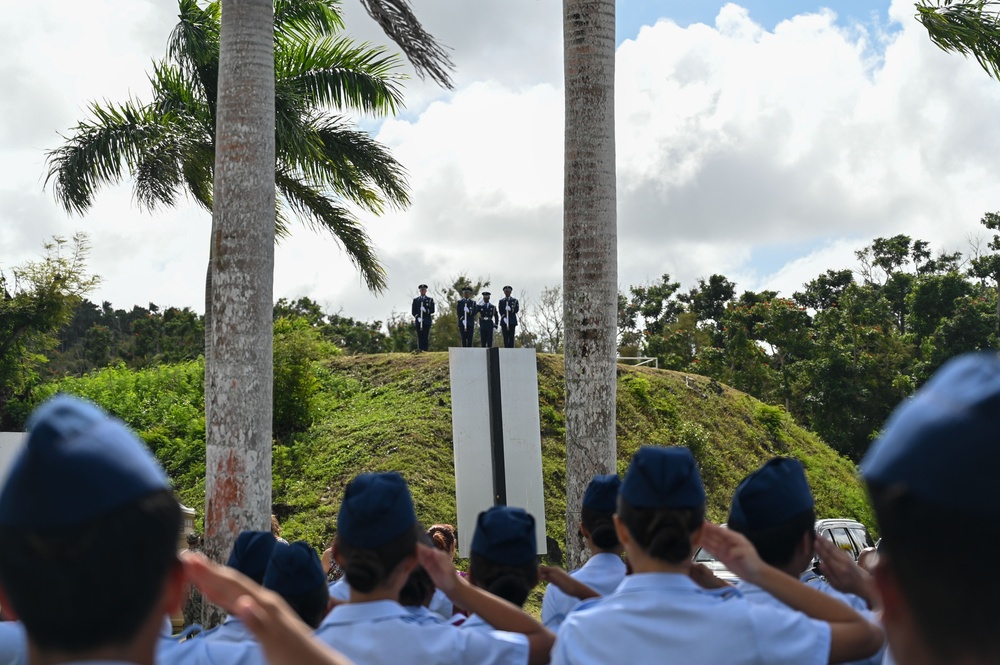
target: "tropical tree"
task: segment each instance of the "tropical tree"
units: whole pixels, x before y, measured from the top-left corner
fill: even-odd
[[[616,345],[618,316],[615,132],[614,117],[615,0],[563,0],[565,107],[565,131],[563,296],[565,329],[564,352],[567,472],[567,534],[576,533],[584,490],[594,474],[616,472]],[[577,539],[567,538],[567,565],[574,567],[582,563],[582,548]]]
[[[273,12],[275,112],[270,120],[276,146],[273,182],[278,203],[273,235],[288,234],[290,212],[311,227],[331,232],[357,267],[369,288],[378,292],[385,287],[385,274],[368,236],[351,207],[380,215],[388,206],[401,207],[409,203],[404,170],[386,149],[338,112],[347,111],[379,115],[394,114],[401,104],[400,75],[396,73],[401,61],[378,48],[356,44],[340,35],[344,25],[334,0],[275,0]],[[79,122],[63,144],[48,154],[49,173],[46,181],[67,211],[82,214],[89,210],[99,189],[131,177],[135,201],[146,210],[175,205],[183,192],[211,212],[217,142],[221,3],[217,0],[201,7],[196,0],[179,0],[179,22],[171,35],[165,59],[155,64],[149,77],[153,95],[150,103],[90,104],[92,118]]]

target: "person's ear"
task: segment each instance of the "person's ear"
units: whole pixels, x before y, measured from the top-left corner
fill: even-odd
[[[621,521],[617,513],[615,513],[612,518],[619,542],[624,546],[632,541],[631,535],[628,529]]]
[[[163,602],[166,614],[173,614],[180,611],[185,599],[188,585],[184,571],[183,565],[177,560],[169,566],[163,588]]]
[[[898,622],[910,612],[902,593],[896,575],[888,564],[887,558],[884,553],[879,553],[879,559],[875,567],[874,574],[875,585],[881,597],[883,622],[887,624]]]
[[[340,568],[344,568],[345,564],[344,558],[339,549],[336,537],[331,545],[331,558]]]
[[[691,555],[694,555],[701,542],[704,530],[705,521],[703,519],[701,523],[690,535],[690,541],[692,550]]]

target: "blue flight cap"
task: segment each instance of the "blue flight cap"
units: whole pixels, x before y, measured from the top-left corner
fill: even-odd
[[[732,498],[728,521],[730,527],[740,531],[759,531],[777,526],[813,508],[814,501],[802,464],[797,459],[779,457],[770,460],[743,480],[736,489]]]
[[[237,570],[260,584],[263,579],[276,542],[274,535],[269,531],[243,531],[237,536],[226,565]]]
[[[347,485],[338,516],[338,537],[350,546],[368,549],[381,547],[416,525],[417,521],[411,496],[405,481],[398,472],[360,474]]]
[[[495,506],[479,514],[471,546],[473,552],[501,565],[519,566],[536,561],[537,553],[534,517],[523,509],[505,506]]]
[[[276,592],[286,598],[310,593],[318,588],[326,589],[327,584],[320,560],[315,550],[305,542],[300,541],[289,544],[277,543],[274,547],[263,580],[263,586]]]
[[[153,493],[169,489],[168,480],[153,456],[138,437],[121,421],[111,418],[97,406],[66,395],[57,395],[37,408],[27,422],[29,431],[25,445],[16,458],[0,496],[0,525],[18,528],[70,527],[88,522]]]
[[[634,455],[620,489],[621,498],[633,507],[653,509],[664,508],[697,508],[705,505],[705,493],[695,461],[687,447],[665,447],[643,446]]]
[[[993,483],[1000,460],[1000,359],[996,352],[981,352],[962,355],[949,361],[919,390],[895,409],[877,440],[873,443],[861,464],[862,475],[869,485],[887,488],[894,487],[922,500],[945,507],[988,514],[1000,513],[1000,498]]]
[[[582,503],[585,508],[601,512],[614,512],[617,507],[617,498],[621,484],[621,480],[617,474],[609,474],[605,475],[596,475],[587,486]]]

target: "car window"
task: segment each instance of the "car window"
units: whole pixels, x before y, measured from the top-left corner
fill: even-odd
[[[850,533],[859,549],[862,549],[873,546],[873,544],[865,529],[857,527],[853,527],[849,529]]]
[[[693,560],[696,562],[708,562],[717,560],[711,554],[702,548],[699,548],[695,555]]]
[[[841,548],[849,553],[852,557],[856,559],[858,553],[853,544],[845,528],[838,527],[830,530],[833,542]]]

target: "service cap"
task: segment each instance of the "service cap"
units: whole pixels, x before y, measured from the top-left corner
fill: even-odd
[[[620,489],[621,498],[633,507],[654,509],[661,508],[695,508],[705,505],[705,493],[695,461],[687,447],[669,447],[643,446],[634,455]]]
[[[505,506],[495,506],[479,514],[471,546],[473,552],[501,565],[518,566],[528,564],[536,559],[537,553],[534,517],[523,509]]]
[[[616,474],[608,474],[606,475],[595,475],[586,488],[582,503],[584,507],[595,511],[606,512],[614,512],[617,507],[617,499],[621,484],[621,478]]]
[[[299,596],[327,586],[326,579],[320,560],[315,550],[305,542],[300,541],[289,544],[278,543],[274,547],[263,578],[263,586],[276,592],[284,597]]]
[[[738,486],[732,499],[728,520],[728,526],[740,531],[759,531],[777,526],[813,508],[814,500],[802,464],[796,459],[779,457],[771,459],[760,468],[748,475]]]
[[[227,563],[228,567],[236,569],[259,584],[262,583],[268,564],[277,541],[271,531],[251,531],[247,530],[240,533],[235,540]]]
[[[417,521],[411,496],[405,481],[399,473],[361,473],[347,485],[338,516],[338,537],[351,546],[368,549],[378,548],[415,526]]]

